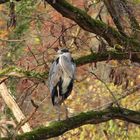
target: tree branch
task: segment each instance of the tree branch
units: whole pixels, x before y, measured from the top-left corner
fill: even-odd
[[[121,0],[117,1],[113,0],[103,0],[113,20],[120,33],[122,33],[124,35],[125,26],[123,24],[121,25],[122,20],[123,16],[122,18],[122,11],[123,13],[122,9],[124,9],[128,15],[129,21],[130,21],[130,25],[132,29],[132,31],[135,33],[139,33],[136,31],[140,29],[140,28],[139,24],[134,15],[133,16],[133,11],[131,7],[128,4],[126,0]]]
[[[112,51],[106,51],[108,52],[100,53],[95,53],[85,56],[79,58],[75,60],[75,61],[78,66],[83,65],[89,63],[102,61],[113,60],[121,60],[130,59],[130,53],[125,52],[127,53],[125,53]],[[137,57],[136,53],[132,53],[131,56],[131,61],[136,62],[140,63],[138,62],[140,62],[140,58],[138,57]]]
[[[137,85],[132,88],[130,88],[125,91],[123,91],[121,96],[117,98],[117,102],[118,102],[123,99],[133,94],[139,90],[140,90],[140,85]],[[111,105],[116,103],[116,101],[112,101],[112,100],[96,108],[96,110],[99,110],[104,109],[110,106]]]
[[[6,87],[5,83],[1,83],[3,84],[0,84],[0,94],[2,97],[7,106],[9,107],[14,115],[14,116],[18,122],[18,123],[24,119],[25,119],[25,117],[21,110],[13,98],[9,92],[7,87]],[[31,131],[31,128],[28,122],[27,122],[22,126],[21,127],[23,131],[23,132],[27,132]]]
[[[0,0],[0,4],[2,4],[10,1],[11,0]]]
[[[126,48],[129,48],[129,50],[134,51],[140,51],[140,42],[137,40],[133,38],[126,36],[124,36],[121,34],[115,29],[109,26],[103,22],[98,20],[93,19],[91,16],[90,16],[84,11],[76,7],[75,7],[69,3],[65,0],[55,0],[55,2],[52,0],[44,0],[48,3],[63,16],[72,20],[76,22],[80,27],[89,32],[95,33],[96,34],[102,37],[107,41],[109,45],[113,47],[116,44],[118,44]],[[8,0],[0,0],[0,4],[10,1]],[[16,0],[19,1],[21,0]]]
[[[121,34],[115,29],[109,26],[103,22],[98,20],[96,20],[91,17],[84,11],[71,5],[71,4],[64,0],[56,0],[55,3],[51,0],[44,0],[47,2],[56,10],[60,13],[65,17],[70,19],[74,21],[81,27],[85,30],[96,34],[102,37],[107,41],[109,45],[113,47],[116,44],[118,44],[125,47],[126,48],[128,48],[128,45],[130,50],[130,48],[134,51],[140,51],[140,44],[138,40],[131,38],[126,35],[127,36],[124,36]]]
[[[113,4],[116,3],[112,0],[103,0],[108,10],[108,11],[110,14],[117,28],[122,35],[125,35],[124,30],[125,29],[121,24],[121,20],[122,20],[119,15],[118,11],[116,11],[115,5],[117,8],[118,5]],[[120,0],[118,3],[120,4]]]
[[[19,77],[20,78],[25,77],[31,79],[35,79],[39,81],[42,81],[43,82],[46,77],[47,79],[48,73],[49,72],[40,73],[33,71],[27,70],[23,70],[25,69],[14,66],[10,66],[12,67],[3,68],[5,69],[0,70],[0,78],[13,76],[14,77]]]
[[[136,31],[136,29],[140,30],[140,28],[139,24],[137,20],[133,14],[133,12],[132,8],[128,5],[126,0],[120,0],[126,5],[124,7],[126,12],[127,12],[130,20],[131,26],[134,31]]]
[[[49,126],[36,129],[31,132],[28,132],[21,135],[17,135],[15,138],[17,139],[15,140],[26,140],[24,139],[31,140],[41,140],[50,138],[55,137],[61,135],[66,132],[75,128],[79,127],[83,125],[90,124],[97,124],[108,121],[112,119],[117,119],[134,123],[140,124],[140,112],[134,111],[128,109],[122,108],[113,107],[109,107],[109,108],[99,111],[90,111],[81,113],[75,116],[65,120],[61,121],[52,122]],[[0,140],[10,140],[13,138],[1,138]],[[121,112],[120,110],[121,108]]]
[[[39,81],[44,82],[45,78],[46,80],[48,76],[48,71],[40,73],[35,71],[25,70],[23,68],[15,67],[17,66],[13,66],[5,68],[1,70],[0,71],[0,79],[3,79],[0,82],[1,84],[3,81],[3,80],[10,76],[22,78],[24,77],[28,78],[32,80],[36,80]],[[129,53],[125,53],[109,51],[108,52],[100,53],[93,53],[79,58],[75,60],[77,66],[79,66],[89,63],[102,61],[115,60],[121,60],[130,59],[130,55]],[[131,61],[140,63],[140,58],[135,55],[137,53],[131,53]]]

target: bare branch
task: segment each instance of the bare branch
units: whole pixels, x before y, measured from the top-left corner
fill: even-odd
[[[133,94],[139,90],[140,90],[140,85],[137,85],[132,88],[130,88],[125,91],[123,91],[121,95],[123,95],[117,98],[117,102],[123,99],[128,96]],[[109,101],[111,102],[108,102],[94,109],[96,110],[100,110],[106,108],[115,103],[114,101]]]
[[[31,102],[34,107],[34,109],[29,116],[19,122],[20,123],[16,126],[15,130],[17,131],[24,125],[29,122],[29,121],[33,116],[36,112],[39,106],[35,104],[34,100],[31,100]]]
[[[22,121],[21,120],[25,118],[24,114],[22,112],[17,104],[11,95],[10,95],[8,90],[5,84],[3,83],[1,84],[0,85],[0,93],[7,106],[10,108],[15,117],[17,121],[18,122]],[[22,127],[23,132],[27,132],[31,131],[31,128],[29,124],[27,123],[25,123]]]
[[[120,106],[117,99],[116,98],[114,94],[104,81],[97,76],[93,71],[90,71],[90,73],[92,73],[98,80],[104,84],[106,88],[109,92],[113,99],[113,102],[118,106],[116,107],[120,108]]]

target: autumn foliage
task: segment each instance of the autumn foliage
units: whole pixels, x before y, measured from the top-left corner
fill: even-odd
[[[39,1],[30,0],[14,2],[14,9],[11,8],[10,2],[0,5],[0,14],[0,65],[2,70],[8,67],[15,66],[26,71],[41,73],[48,72],[52,61],[55,59],[57,50],[65,47],[69,49],[75,60],[91,54],[101,55],[105,53],[121,53],[128,54],[127,59],[120,60],[113,59],[109,56],[105,61],[98,61],[98,56],[96,61],[80,65],[77,60],[77,65],[76,78],[74,84],[74,88],[70,96],[66,101],[70,117],[86,111],[93,110],[99,111],[111,105],[119,107],[120,106],[132,110],[139,111],[140,109],[139,89],[131,94],[126,92],[140,85],[140,66],[138,62],[140,60],[139,55],[140,52],[133,51],[130,46],[127,47],[116,43],[111,46],[106,39],[102,36],[89,32],[82,28],[76,23],[68,18],[65,17],[44,0]],[[1,75],[0,71],[0,80],[3,80],[3,76],[7,78],[4,81],[10,93],[24,114],[28,119],[27,121],[32,129],[47,125],[58,118],[54,108],[51,102],[47,82],[47,73],[44,77],[43,81],[34,77],[30,78],[25,76],[14,75],[14,76]],[[131,1],[127,3],[118,3],[114,0],[111,5],[105,0],[101,1],[97,0],[92,1],[88,0],[67,0],[70,4],[85,11],[85,13],[93,18],[102,22],[106,25],[112,27],[124,37],[131,37],[139,41],[140,37],[140,30],[139,26],[140,20],[140,0]],[[117,120],[111,120],[104,123],[93,125],[85,125],[69,131],[57,138],[60,140],[68,139],[66,140],[93,140],[108,140],[112,139],[121,140],[136,140],[140,139],[140,129],[138,125],[123,121]],[[23,133],[12,112],[6,104],[0,95],[0,135],[6,137],[15,134],[21,134]],[[64,108],[62,105],[62,119],[65,119]],[[109,6],[112,6],[113,5],[115,10],[111,11],[111,7],[109,12]],[[136,62],[130,60],[134,56],[136,56]],[[122,2],[124,0],[118,0]]]

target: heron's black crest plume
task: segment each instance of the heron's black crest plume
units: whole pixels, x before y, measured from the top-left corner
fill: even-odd
[[[69,50],[65,48],[60,50],[62,51],[60,52],[69,52]]]

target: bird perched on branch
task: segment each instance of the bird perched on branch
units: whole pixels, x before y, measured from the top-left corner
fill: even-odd
[[[58,112],[59,115],[58,118],[60,121],[60,106],[63,102],[64,105],[66,104],[64,103],[65,99],[69,96],[72,90],[74,81],[75,72],[76,66],[70,53],[68,49],[61,49],[59,50],[58,51],[58,55],[56,59],[52,64],[52,65],[49,72],[49,80],[48,78],[49,83],[49,87],[51,95],[52,103],[56,108]],[[65,107],[66,111],[66,117],[68,117],[68,112],[66,106]]]

